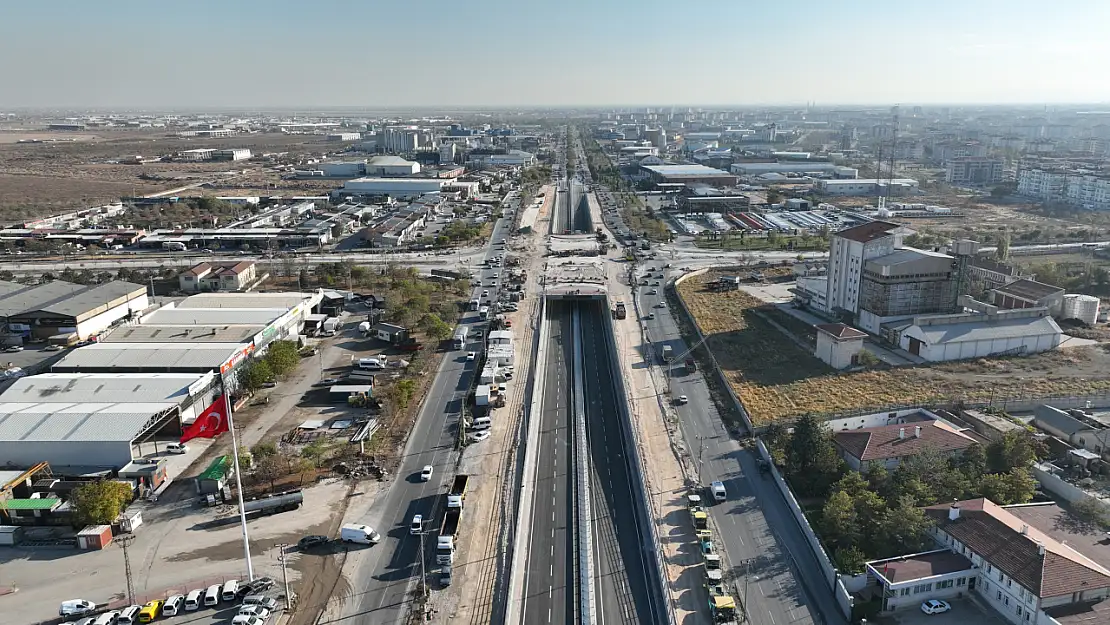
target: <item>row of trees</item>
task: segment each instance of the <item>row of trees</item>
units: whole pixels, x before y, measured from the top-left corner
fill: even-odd
[[[773,426],[763,437],[792,488],[803,500],[822,500],[823,506],[809,514],[814,526],[839,567],[845,571],[859,572],[867,560],[920,551],[931,542],[927,533],[931,524],[922,511],[923,506],[972,498],[985,497],[1001,505],[1029,502],[1034,495],[1035,483],[1029,467],[1038,458],[1047,454],[1047,450],[1027,432],[1012,432],[985,446],[975,445],[959,455],[949,456],[929,450],[902,460],[892,472],[881,465],[872,466],[864,473],[850,471],[840,457],[829,430],[813,415],[804,415],[789,434],[781,425]]]
[[[294,341],[280,340],[272,343],[268,346],[266,354],[260,358],[252,359],[239,370],[237,377],[239,387],[250,392],[255,392],[265,384],[284,377],[295,370],[300,360],[299,349]]]

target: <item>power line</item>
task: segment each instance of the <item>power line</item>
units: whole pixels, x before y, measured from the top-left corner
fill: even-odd
[[[134,539],[134,534],[124,534],[115,539],[119,544],[123,552],[124,560],[127,594],[129,605],[136,605],[132,571],[129,556],[129,548]]]

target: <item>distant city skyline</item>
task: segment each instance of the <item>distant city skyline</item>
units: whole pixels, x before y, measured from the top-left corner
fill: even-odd
[[[573,107],[803,105],[813,101],[817,106],[899,103],[910,105],[1110,103],[1110,83],[1100,79],[1110,67],[1110,41],[1101,30],[1110,20],[1110,4],[1064,0],[1050,4],[1028,0],[939,1],[910,5],[864,0],[836,3],[803,0],[789,4],[693,1],[679,4],[659,0],[549,3],[483,0],[463,5],[432,0],[418,5],[328,0],[308,4],[277,0],[139,2],[135,0],[64,1],[46,4],[25,2],[6,6],[0,29],[0,110],[22,108],[211,109]]]

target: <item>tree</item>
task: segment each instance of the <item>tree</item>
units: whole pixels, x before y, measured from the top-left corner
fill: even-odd
[[[255,464],[254,475],[260,480],[269,482],[271,491],[275,488],[276,481],[286,474],[286,463],[279,454],[263,456],[258,458]]]
[[[786,450],[786,462],[792,485],[796,487],[803,496],[823,496],[828,493],[830,485],[841,477],[842,463],[832,442],[831,434],[820,420],[811,414],[805,414],[796,422]]]
[[[931,520],[925,516],[924,512],[915,502],[908,498],[902,498],[896,505],[888,509],[882,520],[879,532],[882,541],[879,556],[884,557],[907,553],[914,553],[922,551],[929,542],[928,531],[932,524]]]
[[[301,451],[301,457],[311,463],[313,467],[320,467],[328,451],[327,447],[322,440],[315,440],[305,446]]]
[[[1000,439],[991,442],[986,448],[986,467],[992,473],[1005,473],[1015,468],[1026,468],[1045,454],[1044,446],[1033,438],[1031,434],[1025,431],[1013,431],[1005,433]]]
[[[274,379],[274,374],[272,369],[266,360],[260,360],[256,359],[247,363],[241,368],[237,374],[238,385],[249,392],[254,392],[262,388],[264,384]]]
[[[292,341],[282,340],[275,341],[269,345],[265,359],[274,375],[279,376],[284,376],[292,372],[299,365],[300,358],[296,343]]]
[[[1011,239],[1010,235],[1007,231],[998,240],[995,252],[996,259],[1001,262],[1005,262],[1009,256]]]
[[[421,320],[419,325],[429,337],[437,341],[442,341],[451,335],[451,327],[446,323],[435,313],[427,313]]]
[[[827,500],[823,508],[821,520],[821,534],[827,544],[835,550],[839,550],[855,546],[858,542],[860,529],[853,499],[846,491],[835,491]]]
[[[247,446],[241,445],[238,450],[238,457],[240,466],[245,469],[249,469],[253,464],[253,456]]]
[[[857,574],[863,572],[865,568],[866,556],[858,547],[853,546],[843,549],[837,550],[834,554],[834,563],[839,571],[850,574]]]
[[[75,520],[82,525],[98,525],[111,524],[132,500],[133,496],[132,488],[127,483],[111,480],[102,480],[81,485],[72,491],[71,497],[75,514]]]
[[[275,443],[271,442],[259,442],[250,449],[252,455],[255,459],[259,459],[265,457],[277,455],[278,449]]]

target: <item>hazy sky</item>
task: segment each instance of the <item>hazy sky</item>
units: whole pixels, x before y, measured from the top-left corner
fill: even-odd
[[[716,105],[821,103],[1110,102],[1110,2],[1061,0],[810,1],[700,0],[472,0],[468,2],[347,0],[6,0],[0,14],[0,107],[205,107],[617,105],[667,104]]]

